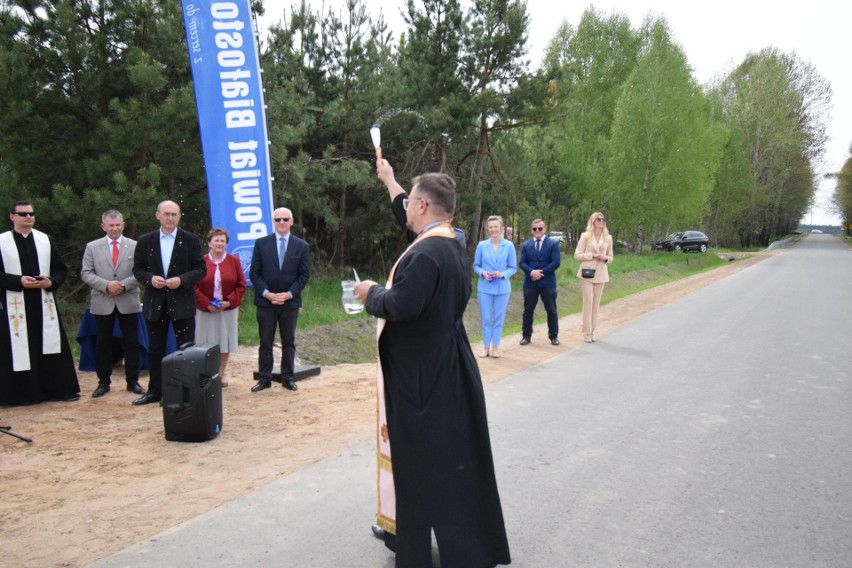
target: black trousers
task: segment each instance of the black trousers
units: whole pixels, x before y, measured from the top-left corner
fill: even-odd
[[[300,309],[287,308],[283,306],[263,307],[258,306],[256,315],[259,327],[260,344],[258,353],[259,373],[259,380],[270,381],[273,368],[273,347],[276,330],[280,330],[282,350],[281,365],[281,375],[284,382],[294,381],[295,353],[296,353],[295,336],[296,326]]]
[[[156,321],[147,321],[149,348],[148,364],[149,368],[149,380],[147,392],[156,396],[162,396],[162,360],[165,355],[168,333],[168,327],[171,323],[175,333],[178,348],[185,343],[194,342],[195,332],[195,317],[173,320],[166,314]]]
[[[137,383],[140,366],[140,348],[138,340],[138,313],[121,314],[116,307],[110,315],[95,315],[96,343],[96,373],[100,385],[110,385],[113,366],[113,344],[116,339],[120,342],[124,355],[125,378],[128,384]],[[121,338],[114,338],[113,333],[116,318],[122,334]]]
[[[556,304],[557,288],[529,288],[525,287],[523,290],[524,302],[524,309],[522,319],[522,336],[527,338],[531,337],[533,330],[533,314],[540,296],[547,314],[548,336],[551,340],[558,337],[558,314]]]

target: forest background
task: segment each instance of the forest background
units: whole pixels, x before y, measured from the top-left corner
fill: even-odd
[[[583,230],[591,211],[604,210],[615,238],[640,255],[651,241],[674,230],[703,229],[716,247],[755,247],[792,232],[812,203],[816,188],[815,165],[825,151],[831,86],[809,62],[771,47],[749,55],[730,73],[707,85],[698,84],[664,17],[649,17],[636,29],[626,16],[587,9],[577,25],[563,23],[535,69],[525,58],[530,17],[522,0],[409,0],[405,12],[406,31],[394,39],[384,21],[368,18],[365,0],[347,0],[343,13],[314,11],[303,1],[259,39],[270,137],[274,204],[290,207],[311,249],[314,270],[332,276],[356,266],[362,274],[384,274],[406,244],[388,209],[387,195],[375,178],[369,127],[381,122],[384,154],[402,181],[426,171],[446,171],[458,181],[457,225],[466,230],[471,251],[489,214],[502,214],[519,242],[533,218],[542,217],[571,241]],[[131,238],[156,227],[153,211],[160,200],[172,199],[183,207],[182,227],[202,235],[209,229],[209,203],[180,3],[171,0],[0,0],[0,203],[30,197],[38,213],[37,227],[55,237],[74,278],[86,242],[101,235],[99,214],[110,207],[122,210]],[[844,219],[852,219],[852,167],[848,160],[839,178],[834,203]],[[66,296],[85,296],[84,286],[65,289]],[[251,0],[253,11],[263,14],[263,1]]]

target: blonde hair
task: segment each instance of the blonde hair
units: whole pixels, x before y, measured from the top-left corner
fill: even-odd
[[[493,221],[497,221],[500,225],[503,228],[504,224],[502,217],[498,215],[492,215],[487,218],[486,223],[486,228],[489,223]]]
[[[587,233],[592,233],[594,229],[594,222],[597,217],[602,217],[606,220],[606,216],[603,213],[598,211],[599,212],[595,212],[589,217],[585,231]],[[609,236],[608,226],[604,225],[603,230],[603,236]]]

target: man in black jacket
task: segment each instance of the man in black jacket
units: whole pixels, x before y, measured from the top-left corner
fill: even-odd
[[[292,212],[286,208],[277,208],[273,214],[275,233],[256,240],[249,275],[254,289],[260,340],[258,355],[259,363],[258,382],[251,388],[252,392],[258,392],[270,387],[273,367],[273,346],[276,330],[280,330],[282,349],[281,369],[282,383],[288,390],[297,391],[294,374],[295,362],[295,333],[299,312],[302,305],[301,294],[309,279],[310,273],[309,247],[307,242],[292,235],[290,230],[294,222]]]
[[[160,224],[160,229],[141,236],[138,240],[134,257],[133,275],[144,289],[143,313],[147,322],[149,349],[148,359],[149,373],[149,383],[147,393],[132,402],[135,406],[162,401],[162,359],[165,354],[168,326],[172,324],[178,345],[194,341],[195,331],[195,303],[194,286],[207,274],[200,241],[195,235],[177,227],[182,213],[178,204],[172,201],[164,201],[159,204],[155,215]]]

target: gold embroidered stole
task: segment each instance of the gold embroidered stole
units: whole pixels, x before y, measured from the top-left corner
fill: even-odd
[[[31,370],[26,312],[23,291],[6,290],[5,293],[14,372]],[[42,299],[42,354],[55,354],[60,352],[61,346],[58,318],[53,293],[40,288]],[[22,274],[20,258],[12,231],[0,234],[0,251],[6,272],[12,274]],[[32,229],[31,236],[34,240],[38,258],[39,270],[40,274],[50,274],[51,248],[47,234]]]
[[[378,354],[378,342],[386,323],[385,319],[379,318],[377,324],[376,340],[377,344],[377,496],[378,500],[377,509],[377,525],[387,532],[396,535],[396,506],[391,454],[387,424],[385,401],[384,376],[382,371],[381,360]],[[386,286],[386,290],[392,288],[394,275],[397,267],[403,258],[419,243],[428,238],[434,237],[455,238],[455,233],[450,223],[443,223],[433,227],[422,233],[416,239],[402,254],[398,259],[390,272]]]

